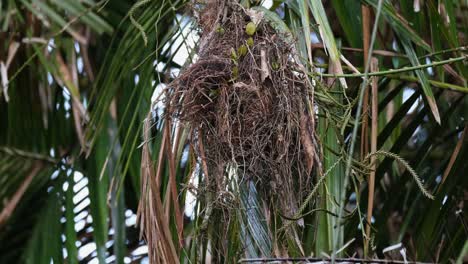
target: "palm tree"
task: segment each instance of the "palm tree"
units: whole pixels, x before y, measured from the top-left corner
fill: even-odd
[[[465,203],[468,191],[467,164],[468,151],[466,42],[468,25],[468,2],[448,0],[361,0],[345,1],[331,0],[237,1],[139,0],[82,0],[4,0],[0,5],[0,263],[161,263],[291,261],[378,259],[448,263],[468,261],[468,234]],[[250,117],[257,100],[274,105],[269,115]],[[222,137],[251,129],[256,137],[247,143]],[[251,93],[236,110],[225,110],[236,102],[231,95],[240,90]],[[232,124],[223,134],[210,132],[215,121]],[[204,62],[202,69],[216,69],[217,77],[209,78],[196,69]],[[223,152],[249,146],[250,156]],[[255,130],[259,125],[246,122],[261,119],[266,130]],[[281,146],[287,155],[272,162]],[[196,89],[207,93],[203,100],[191,93]],[[220,118],[235,113],[238,121]],[[284,114],[290,125],[285,126],[279,114]],[[277,141],[261,136],[270,132]],[[280,135],[289,135],[288,141],[281,141]],[[276,132],[288,128],[291,133]],[[203,83],[194,83],[203,76]]]

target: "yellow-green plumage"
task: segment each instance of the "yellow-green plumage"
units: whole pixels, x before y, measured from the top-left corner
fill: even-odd
[[[254,35],[256,31],[256,27],[255,23],[251,22],[249,22],[246,26],[246,32],[249,36],[253,36]]]
[[[241,57],[247,54],[248,50],[247,46],[243,44],[244,45],[241,45],[238,49],[237,54],[238,52],[239,57]]]
[[[239,68],[236,66],[235,65],[232,69],[232,77],[234,80],[238,78],[239,72]]]
[[[252,37],[249,37],[247,40],[247,44],[249,47],[253,47],[254,43],[254,41]]]
[[[273,61],[271,64],[272,69],[276,71],[277,70],[280,68],[280,64],[278,63],[279,62]]]
[[[231,52],[230,50],[231,54],[231,59],[235,61],[237,61],[238,57],[236,52],[233,47],[232,49],[231,47]]]
[[[216,30],[217,33],[221,35],[223,35],[225,32],[224,28],[220,27],[219,26]]]

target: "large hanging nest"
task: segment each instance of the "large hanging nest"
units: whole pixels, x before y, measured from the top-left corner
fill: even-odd
[[[192,144],[201,163],[205,182],[203,193],[209,192],[218,198],[226,193],[228,182],[228,169],[234,167],[240,181],[253,181],[263,197],[277,205],[284,215],[293,215],[312,187],[311,172],[318,163],[318,148],[314,131],[313,96],[313,88],[307,77],[303,68],[298,64],[293,43],[286,41],[285,33],[276,31],[260,11],[246,10],[234,1],[209,1],[201,12],[199,21],[202,31],[197,62],[188,67],[171,85],[166,100],[166,116],[169,120],[176,121],[190,128]]]

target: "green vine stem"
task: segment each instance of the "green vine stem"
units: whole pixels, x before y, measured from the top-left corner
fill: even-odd
[[[389,69],[391,70],[373,72],[356,74],[329,74],[315,73],[309,75],[313,76],[327,77],[346,78],[360,78],[368,76],[380,76],[393,74],[411,71],[437,66],[443,65],[466,60],[468,57],[468,55],[463,55],[463,56],[452,58],[446,60],[438,61],[428,64],[418,65],[420,66],[405,67],[397,69]]]
[[[448,89],[464,93],[468,93],[468,87],[464,87],[447,83],[433,80],[429,80],[429,83],[434,86],[440,88],[444,89]],[[388,78],[401,80],[413,82],[419,82],[418,78],[410,76],[404,75],[389,75]]]

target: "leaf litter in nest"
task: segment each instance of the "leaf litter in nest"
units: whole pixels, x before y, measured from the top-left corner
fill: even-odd
[[[203,194],[209,192],[214,198],[214,207],[226,207],[225,201],[216,204],[228,189],[228,172],[230,168],[237,168],[238,182],[252,181],[264,199],[279,209],[283,215],[294,215],[307,194],[312,188],[312,172],[318,160],[318,146],[314,130],[313,105],[313,88],[295,57],[294,43],[285,42],[286,37],[272,28],[265,19],[251,18],[243,8],[233,1],[210,1],[200,13],[201,38],[198,53],[198,60],[183,71],[179,77],[170,84],[166,101],[166,117],[173,122],[179,122],[191,128],[190,140],[203,166],[204,178]],[[256,20],[254,30],[252,20]]]

